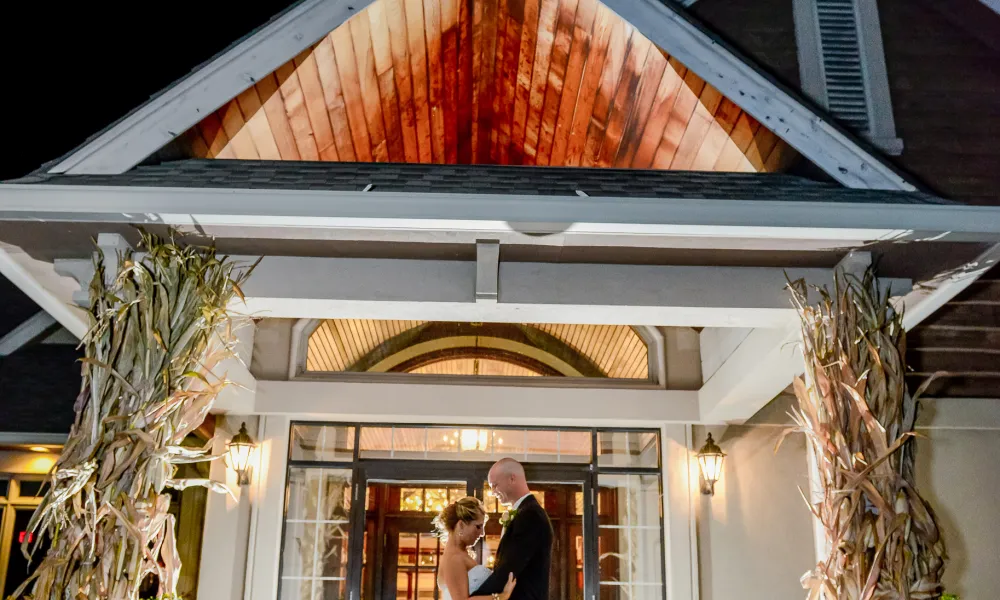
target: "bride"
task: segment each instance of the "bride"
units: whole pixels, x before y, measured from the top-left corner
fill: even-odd
[[[470,596],[492,573],[487,567],[478,564],[472,557],[471,547],[484,535],[486,511],[481,501],[473,497],[465,497],[447,506],[435,519],[435,525],[440,535],[446,542],[440,561],[438,584],[442,592],[442,600],[470,600],[474,598],[484,600],[491,596]],[[502,593],[491,595],[493,600],[508,600],[516,582],[511,573]]]

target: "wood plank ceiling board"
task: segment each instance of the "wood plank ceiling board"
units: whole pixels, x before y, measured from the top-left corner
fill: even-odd
[[[307,341],[306,370],[310,372],[341,372],[348,371],[373,351],[380,352],[373,362],[378,362],[407,347],[394,347],[386,342],[402,334],[415,331],[429,322],[421,321],[347,319],[333,319],[320,322]],[[593,363],[607,378],[622,379],[649,379],[647,346],[632,327],[622,326],[547,324],[524,324],[524,326],[552,336]],[[472,360],[504,362],[498,359],[447,358],[429,363],[422,363],[411,372],[442,374],[472,375]],[[509,366],[503,368],[517,376],[540,375],[523,365],[508,362]],[[495,369],[487,374],[481,362],[479,374],[502,375]],[[448,366],[434,366],[446,362]]]
[[[541,374],[525,367],[497,360],[464,358],[439,361],[413,369],[409,373],[452,376],[482,376],[505,377],[537,377]]]
[[[198,158],[571,166],[740,172],[783,171],[796,156],[790,147],[725,96],[596,0],[376,0],[341,26],[204,119],[179,139],[191,157]]]

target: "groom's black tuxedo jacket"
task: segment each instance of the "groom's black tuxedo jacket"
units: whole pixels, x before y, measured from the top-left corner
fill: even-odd
[[[508,574],[513,573],[517,582],[509,600],[548,600],[550,567],[553,538],[553,529],[546,513],[532,494],[519,505],[516,515],[503,535],[497,550],[493,574],[475,591],[471,595],[488,595],[502,592],[508,578]]]

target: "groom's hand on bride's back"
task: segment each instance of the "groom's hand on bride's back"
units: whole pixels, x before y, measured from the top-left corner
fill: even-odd
[[[508,600],[516,584],[516,580],[513,573],[510,573],[507,582],[504,587],[503,593],[501,595],[502,600]]]

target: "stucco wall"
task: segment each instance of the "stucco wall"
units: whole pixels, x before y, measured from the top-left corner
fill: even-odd
[[[789,436],[777,454],[772,451],[781,426],[694,427],[695,446],[701,444],[710,430],[728,455],[723,476],[714,497],[703,496],[696,502],[699,549],[701,600],[720,600],[734,598],[767,600],[803,597],[798,578],[813,565],[814,550],[811,523],[797,487],[808,490],[804,437],[800,435]],[[949,428],[921,428],[917,444],[918,487],[937,513],[950,556],[945,578],[946,589],[966,600],[995,597],[1000,588],[1000,569],[995,568],[1000,551],[1000,511],[996,510],[1000,492],[1000,472],[995,465],[1000,454],[1000,429],[951,428],[954,418],[947,403],[937,407],[933,421],[946,422]]]
[[[781,427],[730,426],[718,428],[694,427],[695,447],[704,442],[708,430],[727,454],[725,471],[714,496],[701,495],[696,502],[701,600],[771,600],[803,597],[799,577],[812,566],[814,553],[811,521],[796,486],[808,487],[804,437],[800,435],[788,437],[776,455],[773,448]]]
[[[920,432],[928,437],[917,441],[918,487],[935,509],[951,559],[944,574],[947,591],[958,594],[963,600],[995,598],[1000,590],[1000,571],[997,567],[1000,549],[1000,471],[997,467],[997,458],[1000,454],[1000,430],[934,429]]]

